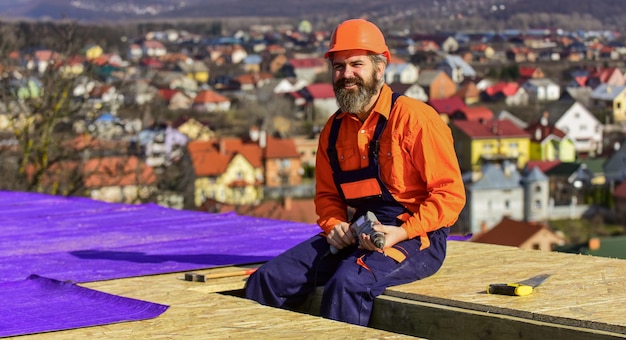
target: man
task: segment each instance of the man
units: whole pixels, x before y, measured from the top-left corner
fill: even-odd
[[[328,121],[320,135],[316,163],[316,187],[315,204],[322,233],[294,247],[263,265],[248,279],[246,296],[263,304],[288,308],[303,301],[318,285],[325,285],[320,312],[323,317],[365,326],[368,324],[374,299],[388,287],[422,279],[435,273],[444,261],[449,227],[456,221],[465,201],[465,192],[449,128],[430,106],[408,97],[395,95],[384,82],[384,70],[391,56],[382,33],[373,23],[360,19],[352,19],[338,25],[331,38],[330,47],[325,56],[331,63],[334,89],[340,109]],[[349,224],[369,211],[380,221],[371,228],[386,235],[383,249],[376,248],[369,234],[354,235]],[[329,253],[330,246],[338,251]]]

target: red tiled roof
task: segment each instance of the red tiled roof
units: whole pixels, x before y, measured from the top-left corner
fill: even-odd
[[[169,102],[175,94],[179,93],[180,91],[176,89],[159,89],[158,92],[159,96],[163,98],[165,100]]]
[[[478,121],[480,120],[485,121],[493,119],[493,112],[488,108],[484,106],[476,106],[472,107],[466,107],[458,110],[455,112],[460,112],[464,115],[467,120]]]
[[[519,88],[519,84],[515,82],[500,82],[498,83],[485,89],[485,91],[489,96],[493,96],[499,93],[501,93],[505,95],[506,96],[511,96],[515,94],[518,90]]]
[[[472,240],[473,242],[489,244],[493,244],[517,247],[521,245],[542,229],[547,228],[546,225],[513,220],[505,216],[500,223],[488,231],[484,233],[475,236]]]
[[[451,122],[469,137],[475,139],[486,138],[509,137],[507,138],[522,137],[529,137],[528,133],[514,124],[513,122],[506,120],[491,120],[483,122],[466,120],[455,120]]]
[[[314,99],[322,99],[335,98],[335,95],[332,84],[328,83],[315,83],[309,85],[306,87],[309,92]]]
[[[434,108],[438,113],[445,114],[451,114],[456,111],[467,107],[464,101],[459,97],[450,97],[452,98],[440,99],[432,99],[428,101],[428,104]]]
[[[545,173],[554,167],[561,163],[561,161],[559,160],[555,160],[551,161],[528,161],[526,165],[526,168],[531,169],[535,168],[535,167],[542,171],[544,173]]]
[[[233,155],[228,155],[218,152],[218,151],[213,141],[190,141],[187,146],[196,175],[201,177],[206,176],[217,176],[224,173]]]
[[[297,150],[293,139],[281,139],[268,136],[267,139],[267,145],[265,151],[265,156],[267,159],[278,158],[299,158],[300,156]]]
[[[152,167],[146,165],[134,156],[123,157],[113,156],[115,157],[95,158],[91,159],[85,163],[82,170],[85,186],[88,188],[96,188],[108,186],[148,185],[155,184],[157,179]]]
[[[211,90],[205,90],[200,92],[199,92],[194,99],[194,103],[196,104],[207,103],[220,103],[227,102],[231,101],[227,98]]]

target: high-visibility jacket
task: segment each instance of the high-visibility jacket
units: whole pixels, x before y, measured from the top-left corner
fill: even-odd
[[[341,119],[334,149],[341,171],[352,171],[370,166],[370,146],[381,114],[387,121],[378,143],[378,160],[380,168],[380,179],[391,195],[406,210],[397,217],[410,238],[420,237],[425,238],[428,232],[453,225],[465,203],[465,191],[449,128],[433,108],[424,103],[401,95],[392,107],[392,90],[385,84],[377,101],[369,116],[362,124],[355,115],[337,112],[330,118],[320,134],[316,160],[316,190],[315,201],[318,223],[325,233],[329,233],[338,222],[348,222],[347,208],[351,202],[363,202],[356,199],[383,194],[376,180],[355,178],[353,182],[336,183],[328,153],[331,128],[336,118]]]

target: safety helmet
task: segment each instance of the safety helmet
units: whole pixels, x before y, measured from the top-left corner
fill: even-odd
[[[345,21],[338,25],[332,34],[328,51],[323,55],[327,59],[333,52],[357,49],[367,50],[377,54],[384,54],[388,63],[390,59],[390,53],[383,34],[377,26],[367,20],[361,19],[351,19]]]

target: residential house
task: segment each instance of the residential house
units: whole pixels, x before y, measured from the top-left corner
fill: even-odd
[[[545,106],[541,114],[535,122],[539,122],[544,125],[553,126],[564,132],[574,141],[576,150],[578,157],[583,156],[593,156],[602,153],[603,127],[600,121],[584,106],[578,102],[566,101],[556,101]]]
[[[236,43],[228,43],[226,44],[220,44],[209,46],[206,49],[210,60],[219,66],[226,64],[238,64],[242,62],[248,55],[245,49],[240,45]]]
[[[207,211],[213,213],[223,213],[234,212],[240,215],[279,220],[316,224],[318,217],[315,211],[315,205],[313,199],[295,199],[291,197],[283,197],[279,200],[264,200],[258,204],[250,205],[238,205],[226,204],[209,199],[200,208],[201,211]]]
[[[428,95],[429,100],[438,99],[452,98],[457,91],[457,85],[443,70],[422,70],[420,73],[417,84],[423,87]]]
[[[207,65],[203,61],[199,60],[189,60],[185,62],[178,62],[176,69],[182,73],[187,77],[201,84],[206,84],[209,79],[209,69]]]
[[[626,122],[626,85],[618,86],[605,84],[601,84],[593,90],[591,95],[592,107],[603,110],[603,113],[608,113],[612,123]]]
[[[239,138],[222,138],[218,140],[189,142],[187,146],[192,162],[195,175],[194,188],[194,202],[197,207],[202,206],[207,200],[212,199],[222,203],[240,205],[255,204],[261,201],[263,197],[263,168],[261,158],[261,149],[257,143],[243,143]]]
[[[471,54],[471,60],[465,60],[468,62],[474,62],[483,63],[487,62],[495,57],[497,51],[493,47],[486,43],[474,43],[469,46],[469,50]]]
[[[276,55],[270,60],[269,65],[269,72],[273,74],[276,74],[283,69],[288,62],[288,59],[284,53],[281,53]],[[283,76],[287,76],[284,73]],[[293,76],[295,77],[295,73]]]
[[[594,175],[584,164],[577,162],[561,162],[544,172],[550,180],[550,193],[554,206],[574,206],[587,204],[592,192],[593,186],[592,182]]]
[[[591,97],[593,92],[593,89],[587,86],[579,87],[581,86],[567,86],[562,94],[561,98],[558,100],[565,101],[575,101],[580,103],[586,107],[593,107],[592,101]]]
[[[221,95],[214,91],[210,90],[204,90],[199,92],[196,96],[193,101],[193,108],[198,111],[205,112],[224,112],[230,109],[231,102],[228,98]]]
[[[528,166],[528,164],[522,171],[522,177],[521,182],[524,192],[524,207],[523,220],[532,222],[548,220],[550,215],[550,184],[549,179],[539,167],[535,166]]]
[[[522,129],[526,129],[528,125],[528,123],[509,112],[505,110],[503,110],[496,114],[495,117],[496,119],[501,120],[508,120],[510,121],[517,126]]]
[[[466,78],[475,78],[477,74],[471,65],[464,61],[460,56],[447,54],[444,57],[440,64],[437,67],[438,70],[444,71],[453,82],[457,84],[461,84]]]
[[[454,95],[463,99],[466,104],[470,105],[479,102],[480,98],[481,92],[476,85],[476,82],[470,79],[465,79],[459,86],[458,90]]]
[[[138,158],[134,156],[111,156],[100,158],[91,158],[82,165],[80,169],[82,176],[86,194],[92,199],[109,202],[128,203],[136,203],[144,201],[153,194],[156,190],[157,177],[154,172],[152,167],[146,165]]]
[[[452,115],[455,111],[461,110],[467,107],[466,103],[459,97],[453,96],[454,97],[439,99],[429,99],[427,103],[431,106],[437,111],[444,122],[449,123]]]
[[[316,163],[316,159],[318,144],[319,140],[317,135],[313,136],[297,136],[293,138],[297,152],[298,152],[300,161],[303,167],[308,168],[314,168]]]
[[[417,84],[406,84],[397,82],[389,84],[389,85],[393,92],[401,94],[411,98],[426,102],[428,101],[428,97],[426,93],[422,87]]]
[[[270,83],[274,78],[271,74],[267,73],[247,73],[238,76],[234,79],[241,85],[241,90],[246,91],[250,91],[264,86]]]
[[[545,74],[539,67],[525,66],[521,66],[518,68],[519,72],[520,78],[525,79],[523,80],[534,79],[545,78]]]
[[[243,71],[247,73],[260,73],[261,71],[261,65],[263,61],[263,57],[261,55],[257,54],[251,54],[242,60],[243,67]]]
[[[543,120],[530,125],[525,130],[531,135],[530,143],[529,160],[559,160],[563,162],[574,162],[576,159],[575,143],[565,132],[553,126],[547,125],[547,120]]]
[[[593,70],[588,74],[588,80],[589,84],[592,88],[596,88],[599,84],[605,84],[610,86],[614,86],[618,87],[626,85],[626,78],[623,72],[619,68],[615,67],[606,67]]]
[[[293,139],[289,138],[282,139],[267,135],[261,133],[259,144],[262,147],[263,157],[266,197],[279,197],[290,196],[288,197],[301,196],[295,193],[295,188],[299,186],[302,182],[303,169],[301,164],[300,155]]]
[[[167,104],[169,110],[175,111],[180,110],[186,110],[191,108],[193,103],[193,99],[180,90],[174,89],[159,89],[158,94]]]
[[[338,110],[338,107],[332,84],[328,83],[315,83],[307,86],[298,91],[291,94],[297,107],[300,107],[306,119],[310,121],[315,121],[321,118],[321,119],[325,120]]]
[[[392,57],[390,62],[385,69],[385,73],[384,75],[386,83],[392,83],[415,84],[419,76],[419,71],[418,67],[411,63],[405,61],[396,57]]]
[[[565,245],[566,240],[562,234],[554,231],[545,223],[519,221],[505,216],[500,222],[491,229],[472,238],[471,241],[479,243],[500,245],[516,247],[529,250],[552,251],[558,247]]]
[[[190,140],[206,141],[211,140],[216,137],[216,133],[206,124],[196,120],[196,119],[185,117],[175,122],[171,125],[183,134]]]
[[[526,90],[531,100],[543,102],[544,101],[555,101],[559,99],[561,95],[561,87],[554,81],[550,79],[546,78],[536,79],[532,78],[527,80],[520,85]]]
[[[165,46],[162,42],[155,40],[146,40],[141,43],[142,56],[147,57],[161,57],[167,54],[167,50]]]
[[[467,201],[459,217],[456,227],[462,230],[456,230],[464,234],[469,233],[476,234],[490,229],[506,216],[520,220],[524,218],[524,189],[521,184],[521,175],[514,164],[505,162],[499,165],[487,164],[477,171],[464,173]]]
[[[468,120],[480,122],[484,122],[488,121],[493,120],[494,116],[493,112],[489,108],[485,106],[469,106],[463,108],[457,109],[450,117],[451,120]]]
[[[63,59],[63,56],[59,53],[52,50],[37,50],[30,56],[26,56],[27,60],[25,67],[29,70],[33,70],[39,73],[39,74],[43,74],[49,67],[55,64],[59,60]]]
[[[67,58],[63,60],[54,67],[59,67],[59,71],[64,77],[69,78],[74,78],[82,74],[85,70],[86,58],[80,55],[76,55]]]
[[[186,145],[189,140],[188,137],[171,126],[164,127],[160,126],[155,128],[145,129],[138,134],[138,141],[145,152],[145,160],[146,164],[154,168],[167,166],[171,165],[173,161],[182,157]]]
[[[530,135],[525,131],[508,120],[497,120],[494,119],[481,122],[474,120],[452,120],[451,127],[455,143],[455,148],[459,161],[460,166],[463,171],[478,170],[482,165],[492,163],[501,163],[507,161],[517,165],[521,169],[526,164],[529,158],[529,154]]]
[[[615,153],[610,156],[607,160],[604,165],[604,172],[606,179],[606,181],[614,186],[618,184],[626,181],[626,143],[620,143],[619,147]]]
[[[304,80],[295,78],[281,78],[275,86],[273,92],[276,94],[283,93],[283,94],[287,93],[296,92],[300,90],[309,84],[309,83]]]
[[[323,74],[328,72],[328,63],[325,59],[317,57],[308,57],[304,58],[290,58],[285,66],[294,74],[297,79],[301,79],[309,83],[313,83],[316,79],[319,74]]]

